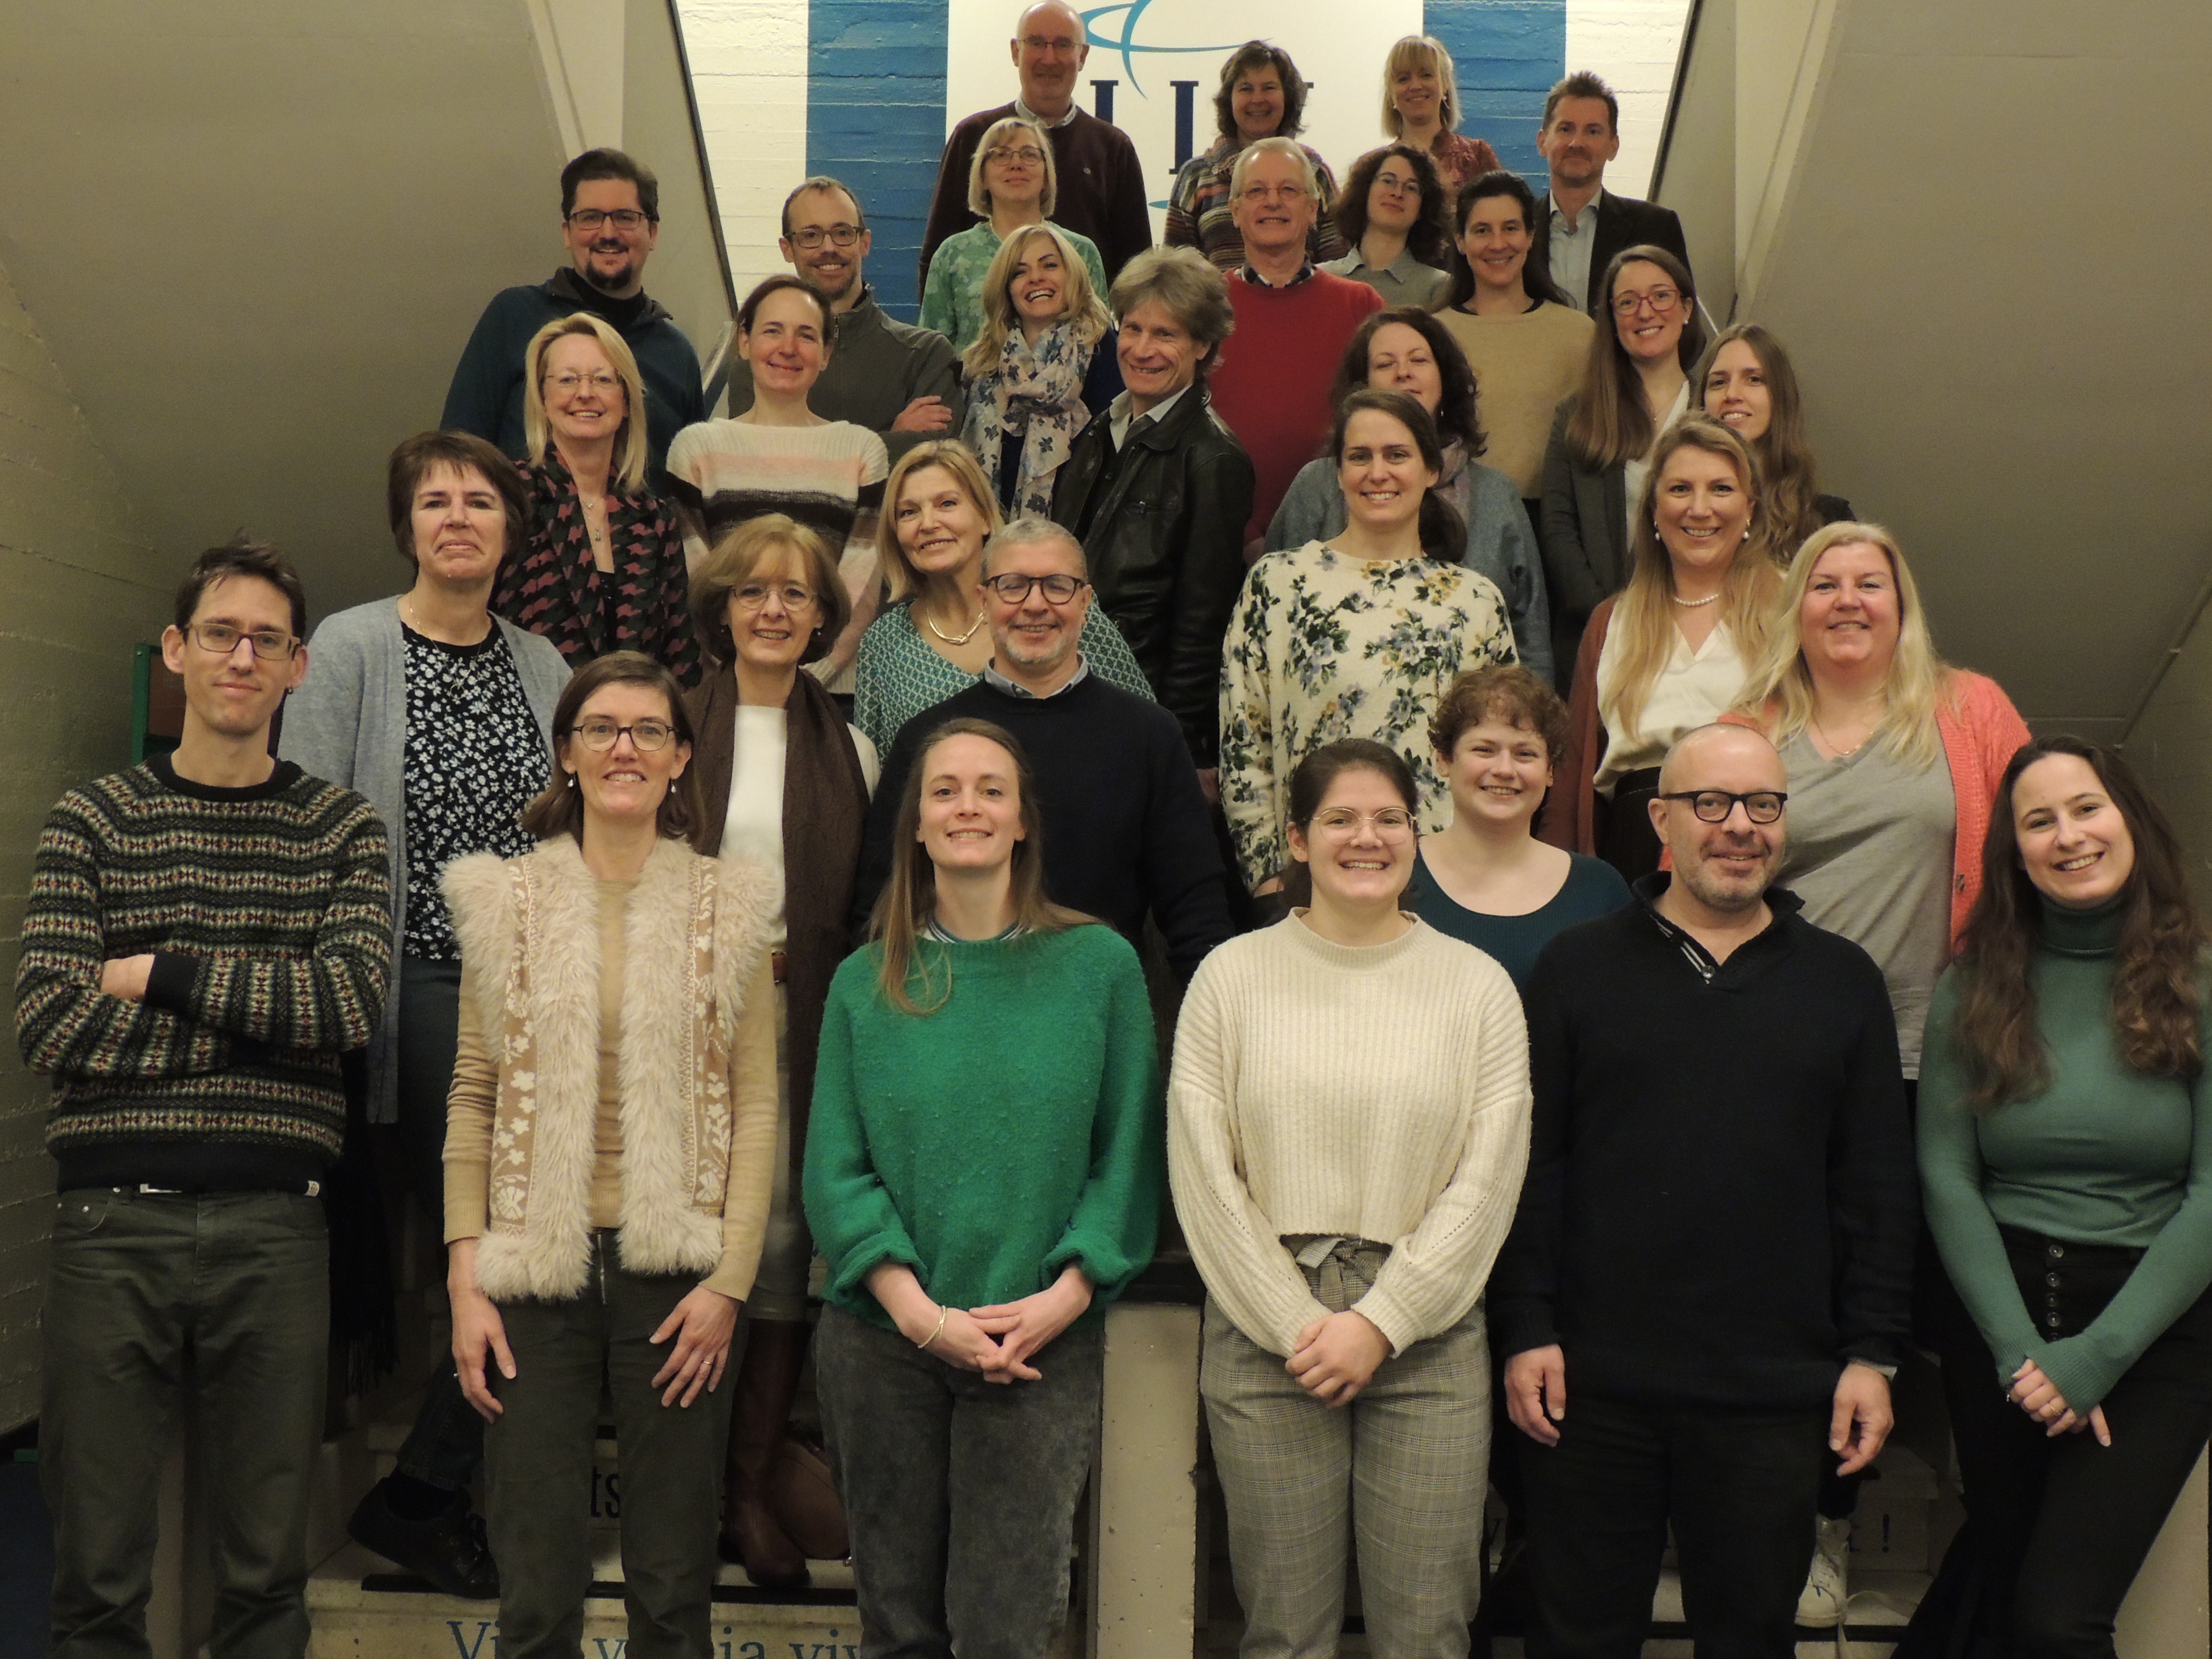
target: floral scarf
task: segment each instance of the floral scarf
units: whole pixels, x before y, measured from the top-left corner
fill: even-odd
[[[1010,517],[1049,515],[1054,476],[1070,453],[1073,439],[1090,416],[1080,395],[1096,345],[1079,344],[1068,321],[1060,321],[1045,331],[1032,352],[1018,327],[1009,331],[994,368],[969,383],[964,436],[998,489],[1006,442],[1021,445],[1020,463],[1011,500],[1003,503]]]

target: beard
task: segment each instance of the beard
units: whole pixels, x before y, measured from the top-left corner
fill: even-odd
[[[602,292],[615,295],[635,280],[637,271],[636,260],[627,247],[606,248],[594,246],[590,251],[579,273],[589,286]],[[624,262],[612,275],[602,275],[597,266],[597,261],[605,254],[621,254]]]

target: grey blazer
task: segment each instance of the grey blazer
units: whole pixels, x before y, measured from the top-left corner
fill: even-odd
[[[369,1115],[374,1123],[397,1121],[396,1035],[404,959],[400,934],[405,913],[406,876],[404,754],[406,713],[404,644],[397,599],[387,598],[326,617],[309,639],[309,672],[285,707],[279,752],[310,775],[354,789],[370,802],[387,828],[393,905],[393,981],[379,1034],[368,1050]],[[514,659],[524,692],[550,752],[551,718],[571,670],[551,642],[494,615]]]
[[[1549,592],[1553,660],[1563,675],[1571,677],[1583,634],[1591,614],[1601,601],[1621,590],[1628,576],[1625,469],[1619,465],[1596,472],[1577,464],[1565,446],[1563,431],[1576,402],[1571,396],[1557,406],[1542,472],[1541,525],[1542,553]]]

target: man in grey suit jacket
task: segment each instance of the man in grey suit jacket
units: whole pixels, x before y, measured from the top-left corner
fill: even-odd
[[[1607,192],[1602,188],[1605,167],[1619,151],[1618,99],[1601,77],[1580,70],[1558,82],[1548,94],[1538,145],[1549,167],[1548,189],[1537,205],[1530,258],[1547,264],[1554,280],[1577,306],[1594,315],[1602,307],[1597,288],[1611,259],[1625,248],[1648,244],[1667,250],[1690,265],[1686,242],[1677,215],[1663,206]]]

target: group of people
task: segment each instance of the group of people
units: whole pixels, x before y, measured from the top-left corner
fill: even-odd
[[[1996,684],[1942,661],[1898,538],[1819,492],[1789,354],[1755,324],[1709,331],[1672,216],[1601,190],[1618,107],[1595,76],[1570,75],[1547,100],[1542,198],[1463,133],[1448,54],[1418,39],[1391,53],[1382,148],[1334,180],[1295,137],[1307,88],[1279,48],[1250,42],[1223,66],[1219,141],[1178,178],[1166,247],[1151,248],[1127,138],[1073,106],[1083,26],[1055,0],[1017,23],[1020,97],[954,129],[933,211],[921,329],[885,317],[862,278],[870,233],[849,188],[811,179],[785,203],[782,274],[744,300],[729,419],[708,418],[690,344],[641,287],[659,221],[652,173],[616,151],[579,156],[561,180],[570,269],[493,301],[456,372],[443,423],[392,452],[386,502],[404,591],[320,622],[282,555],[243,539],[194,562],[161,647],[185,693],[178,749],[69,792],[40,841],[15,996],[25,1060],[57,1079],[48,1140],[61,1171],[46,1305],[41,1469],[57,1526],[56,1652],[130,1652],[143,1638],[161,1444],[190,1369],[217,1545],[216,1654],[303,1651],[308,1477],[325,1407],[326,1182],[380,1138],[447,1251],[453,1348],[353,1535],[446,1592],[498,1601],[504,1652],[575,1654],[592,1573],[586,1514],[602,1389],[617,1424],[629,1638],[638,1653],[704,1656],[718,1557],[770,1589],[805,1584],[807,1557],[776,1483],[810,1355],[868,1653],[1046,1653],[1066,1613],[1075,1509],[1098,1441],[1105,1308],[1149,1264],[1169,1198],[1206,1290],[1200,1390],[1253,1659],[1334,1651],[1354,1542],[1370,1652],[1467,1653],[1495,1485],[1531,1586],[1531,1652],[1637,1653],[1670,1525],[1701,1650],[1784,1655],[1798,1622],[1839,1623],[1856,1487],[1892,1428],[1889,1379],[1915,1346],[1939,1353],[1969,1516],[1900,1652],[2108,1655],[2117,1607],[2212,1426],[2212,1194],[2203,933],[2174,830],[2118,755],[2028,731]]]

